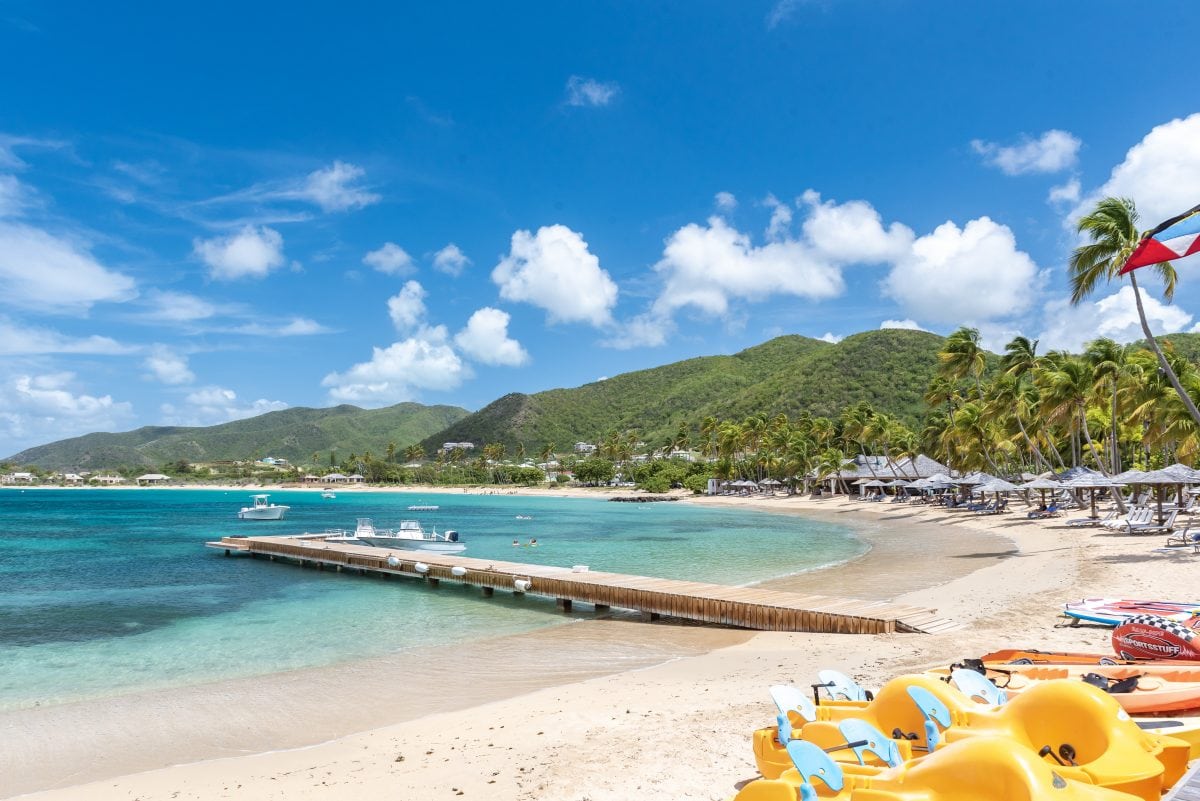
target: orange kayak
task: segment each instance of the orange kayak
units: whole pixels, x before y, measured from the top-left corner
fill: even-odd
[[[1127,659],[1112,655],[1097,653],[1044,651],[1033,649],[1001,649],[982,656],[981,660],[985,663],[1079,665],[1154,665],[1158,664],[1175,668],[1192,666],[1200,668],[1200,661]]]
[[[1200,709],[1200,666],[1187,666],[1177,662],[1104,665],[1096,664],[1017,664],[985,661],[986,676],[1011,697],[1043,681],[1062,679],[1083,681],[1086,674],[1095,682],[1108,685],[1108,691],[1127,713],[1140,715]],[[951,671],[947,669],[934,669],[926,673],[947,680]]]

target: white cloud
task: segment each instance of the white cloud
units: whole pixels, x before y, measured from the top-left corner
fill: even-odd
[[[1064,184],[1052,187],[1049,192],[1047,200],[1053,204],[1074,204],[1079,201],[1081,194],[1081,186],[1080,181],[1077,177],[1073,177]]]
[[[836,335],[831,332],[827,332],[817,339],[832,344],[838,344],[844,337]]]
[[[734,229],[722,217],[709,218],[707,226],[689,223],[667,239],[662,258],[654,268],[664,281],[664,286],[652,309],[652,315],[668,318],[675,310],[690,306],[708,314],[724,316],[728,311],[730,299],[761,300],[773,294],[788,294],[815,300],[836,297],[844,288],[840,270],[829,260],[818,257],[811,248],[796,240],[772,241],[760,247],[752,244],[749,236]]]
[[[787,238],[793,218],[793,213],[790,206],[781,202],[772,194],[768,194],[764,201],[764,205],[772,209],[771,215],[766,232],[767,239],[777,241]]]
[[[909,228],[899,223],[893,223],[885,228],[878,212],[867,201],[855,200],[839,204],[833,201],[822,201],[818,192],[806,190],[800,200],[809,206],[809,212],[802,227],[804,238],[813,250],[838,264],[862,263],[867,264],[892,262],[902,257],[912,246],[914,234]]]
[[[398,331],[403,333],[415,327],[423,321],[426,312],[426,308],[423,301],[427,294],[419,282],[411,280],[406,283],[398,294],[390,298],[387,303],[390,318]]]
[[[792,17],[796,11],[806,0],[778,0],[773,6],[769,12],[766,19],[767,28],[772,30]]]
[[[971,141],[972,148],[984,158],[985,163],[998,168],[1007,175],[1016,175],[1030,173],[1055,173],[1076,165],[1078,152],[1082,141],[1067,131],[1053,129],[1045,132],[1039,139],[1023,138],[1021,144],[1010,146],[1002,146],[995,143],[976,140]]]
[[[917,322],[911,319],[896,320],[894,319],[886,319],[881,322],[879,327],[881,330],[888,329],[923,330]]]
[[[91,432],[118,429],[132,417],[132,406],[126,402],[116,402],[110,395],[96,396],[74,393],[71,388],[76,376],[68,372],[38,375],[21,374],[10,376],[0,384],[0,441],[9,452],[33,445]]]
[[[0,356],[59,354],[119,355],[134,352],[134,348],[123,345],[109,337],[94,335],[83,338],[68,337],[58,332],[45,328],[22,326],[10,320],[0,318]]]
[[[210,384],[186,395],[186,407],[178,412],[182,415],[170,421],[178,425],[208,425],[251,417],[288,408],[288,404],[282,401],[259,399],[247,403],[239,401],[234,390]],[[163,411],[174,411],[170,406]]]
[[[363,169],[353,164],[336,161],[330,166],[310,173],[296,196],[312,201],[325,211],[343,211],[364,207],[378,202],[382,197],[355,184],[366,174]]]
[[[433,266],[439,271],[457,278],[472,261],[454,243],[450,243],[435,253],[433,259]]]
[[[20,170],[28,166],[16,153],[17,149],[63,150],[70,147],[67,142],[56,140],[40,139],[33,137],[16,136],[4,134],[0,134],[0,168]]]
[[[135,283],[131,278],[108,269],[95,260],[84,248],[40,229],[21,224],[0,222],[0,301],[14,306],[67,311],[85,310],[98,302],[116,302],[128,300],[136,295]]]
[[[1194,206],[1197,202],[1196,187],[1200,185],[1200,112],[1185,118],[1172,120],[1154,128],[1137,144],[1128,151],[1122,163],[1115,167],[1106,183],[1084,200],[1072,215],[1072,220],[1089,211],[1099,199],[1109,196],[1133,198],[1141,216],[1141,227],[1147,229]]]
[[[194,373],[189,369],[187,357],[174,351],[165,345],[155,345],[143,363],[154,379],[168,385],[179,385],[192,383],[195,379]]]
[[[412,257],[402,248],[394,243],[389,241],[378,249],[367,253],[362,259],[363,263],[383,273],[393,275],[407,275],[412,273],[415,269]]]
[[[354,365],[343,373],[329,373],[322,381],[322,385],[329,388],[331,401],[384,405],[413,399],[420,390],[450,390],[456,388],[472,373],[446,341],[447,333],[443,326],[420,329],[416,335],[383,348],[374,347],[369,361]]]
[[[603,82],[573,74],[568,80],[566,86],[566,103],[571,106],[605,106],[614,100],[621,88],[614,82]]]
[[[980,322],[1019,314],[1030,307],[1039,287],[1040,277],[1037,266],[1028,255],[1017,249],[1015,238],[1010,229],[985,217],[969,221],[961,230],[954,222],[947,222],[914,242],[910,253],[895,264],[883,284],[884,292],[898,301],[915,317],[940,323]]]
[[[147,293],[146,300],[150,308],[143,316],[147,319],[169,322],[190,322],[209,318],[218,314],[218,308],[208,301],[191,294],[172,291],[151,290]]]
[[[640,347],[655,347],[663,345],[675,327],[670,316],[656,313],[652,311],[634,317],[619,324],[616,331],[608,338],[600,343],[604,346],[620,350],[625,350]]]
[[[285,260],[282,250],[283,238],[278,232],[265,226],[259,227],[247,225],[235,234],[204,240],[196,238],[193,242],[195,254],[210,268],[212,277],[218,280],[234,280],[242,278],[261,278],[266,276],[270,271],[283,265]]]
[[[732,193],[725,191],[719,191],[714,197],[714,202],[719,210],[728,212],[737,208],[737,199]]]
[[[540,227],[535,235],[520,229],[512,235],[510,253],[499,262],[492,272],[491,278],[500,288],[501,297],[510,301],[530,303],[547,311],[549,322],[587,322],[599,327],[611,323],[611,311],[617,300],[618,288],[607,272],[601,269],[598,258],[590,252],[581,235],[562,225]]]
[[[19,217],[32,201],[32,191],[18,180],[15,176],[0,174],[0,218]]]
[[[519,366],[529,362],[529,355],[518,341],[509,337],[507,328],[511,317],[508,313],[491,307],[483,307],[472,314],[465,328],[455,335],[454,341],[462,352],[475,361],[491,365]]]
[[[241,334],[264,337],[284,337],[307,336],[331,333],[333,329],[308,318],[300,317],[291,317],[286,322],[274,321],[270,323],[254,322],[227,329],[230,333]]]
[[[1123,285],[1117,292],[1095,301],[1086,301],[1074,307],[1066,297],[1046,303],[1044,309],[1045,329],[1038,338],[1044,349],[1062,349],[1079,352],[1087,342],[1099,337],[1107,337],[1122,343],[1132,342],[1143,338],[1132,287]],[[1148,322],[1155,336],[1184,330],[1193,317],[1181,308],[1163,303],[1143,291],[1142,298]]]

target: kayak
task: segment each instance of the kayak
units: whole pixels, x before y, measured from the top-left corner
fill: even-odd
[[[1186,621],[1200,614],[1200,601],[1190,602],[1096,598],[1090,598],[1064,604],[1064,615],[1078,620],[1112,626],[1117,625],[1130,617],[1141,615],[1153,615],[1176,621]]]
[[[1035,649],[1001,649],[981,656],[981,661],[985,663],[1077,665],[1132,665],[1155,664],[1160,661],[1141,658],[1124,658],[1112,655],[1097,653],[1043,651]],[[1171,660],[1161,664],[1173,667],[1191,666],[1200,667],[1200,660],[1189,661],[1183,660]]]
[[[1077,664],[1031,664],[991,663],[984,661],[986,676],[1009,696],[1016,695],[1046,681],[1066,679],[1083,683],[1085,676],[1106,692],[1130,715],[1140,715],[1187,711],[1200,709],[1200,666],[1187,666],[1177,662],[1141,663],[1118,665]],[[948,680],[952,670],[943,668],[926,671],[927,675]]]

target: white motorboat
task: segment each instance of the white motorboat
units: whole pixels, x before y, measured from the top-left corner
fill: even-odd
[[[409,505],[407,508],[408,511],[438,511],[440,507],[437,505],[415,504],[417,505]]]
[[[460,553],[466,550],[466,544],[459,540],[458,531],[448,530],[440,534],[436,530],[426,533],[418,521],[410,520],[401,521],[398,529],[376,529],[370,518],[359,518],[353,537],[358,542],[376,547],[426,551],[450,554]]]
[[[332,499],[336,498],[336,494],[331,489],[327,488],[322,491],[321,496],[324,499]]]
[[[238,513],[238,518],[245,520],[278,520],[283,519],[290,506],[268,503],[269,496],[265,494],[252,495],[252,505],[241,509]]]

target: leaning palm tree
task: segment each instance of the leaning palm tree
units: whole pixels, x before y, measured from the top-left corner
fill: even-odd
[[[1137,226],[1138,216],[1134,202],[1130,199],[1109,197],[1098,202],[1094,210],[1080,219],[1077,225],[1078,232],[1089,235],[1092,241],[1075,249],[1069,263],[1072,288],[1071,302],[1074,306],[1086,299],[1102,281],[1107,282],[1119,277],[1121,269],[1141,239]],[[1186,391],[1156,341],[1146,317],[1135,271],[1130,271],[1128,275],[1133,291],[1140,322],[1148,345],[1157,358],[1160,366],[1195,423],[1200,427],[1200,411]],[[1163,296],[1169,302],[1173,297],[1177,281],[1176,272],[1171,262],[1163,262],[1153,267],[1163,281]]]
[[[938,355],[939,373],[958,381],[971,377],[975,386],[977,399],[982,397],[981,377],[987,366],[986,351],[982,348],[980,333],[977,328],[963,327],[948,335]]]

